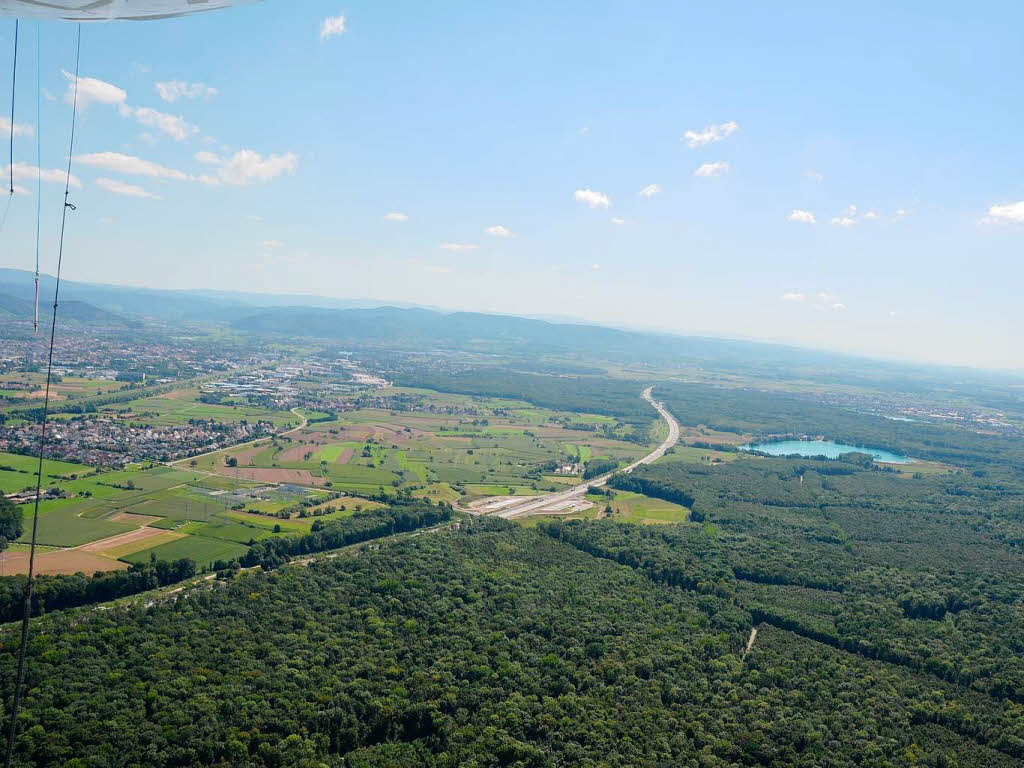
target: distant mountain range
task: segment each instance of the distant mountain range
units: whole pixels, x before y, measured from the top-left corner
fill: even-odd
[[[140,325],[139,321],[125,318],[82,301],[69,300],[60,302],[60,320],[78,325],[101,325],[108,328],[131,328]],[[31,322],[35,313],[34,301],[13,296],[0,292],[0,321],[16,321]],[[40,326],[48,328],[52,317],[52,293],[50,297],[40,297],[39,316]]]
[[[185,322],[214,323],[230,323],[249,314],[259,308],[291,306],[318,307],[340,309],[378,307],[388,303],[368,300],[355,300],[299,295],[284,295],[208,290],[165,290],[70,281],[65,279],[62,283],[61,294],[65,300],[85,302],[108,312],[129,317]],[[0,292],[13,298],[31,301],[34,295],[34,274],[28,271],[13,269],[0,269]],[[40,279],[41,303],[52,305],[54,277],[43,274]]]
[[[818,380],[878,385],[881,378],[893,390],[913,391],[937,374],[966,383],[997,375],[968,369],[886,362],[777,344],[626,330],[579,323],[470,312],[448,312],[431,308],[388,305],[374,301],[207,290],[177,291],[64,281],[61,290],[62,316],[76,323],[131,327],[143,318],[182,326],[215,324],[249,334],[323,340],[345,346],[376,345],[400,349],[449,350],[526,355],[549,354],[652,364],[667,363],[718,366],[760,375],[814,375]],[[31,319],[34,274],[24,270],[0,269],[0,317]],[[45,274],[41,278],[41,309],[51,306],[54,280]]]

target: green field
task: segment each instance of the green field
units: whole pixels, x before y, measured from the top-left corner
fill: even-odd
[[[175,560],[183,558],[191,558],[201,567],[206,567],[217,560],[230,560],[243,556],[248,549],[246,545],[224,540],[199,536],[190,536],[137,552],[122,558],[128,563],[147,563],[155,554],[156,560]]]
[[[137,421],[160,426],[173,426],[185,423],[190,419],[204,419],[222,422],[253,421],[263,420],[273,422],[278,428],[299,423],[297,415],[289,412],[274,411],[245,405],[218,405],[198,402],[199,390],[182,390],[176,392],[128,401],[111,406],[110,410],[117,412],[130,412]]]
[[[75,547],[136,529],[138,525],[112,522],[105,520],[79,517],[72,506],[39,514],[37,542],[45,545],[63,547]],[[31,542],[31,505],[25,505],[25,514],[28,519],[24,532],[19,541],[26,543]]]
[[[610,423],[609,417],[553,411],[513,400],[394,389],[394,397],[416,397],[419,407],[359,409],[336,419],[166,466],[136,466],[109,472],[62,462],[46,462],[44,485],[72,494],[72,498],[46,501],[40,505],[39,542],[69,548],[147,526],[181,535],[177,540],[155,542],[140,552],[131,552],[137,545],[124,545],[124,560],[139,563],[155,552],[159,557],[191,557],[199,563],[238,556],[249,543],[270,536],[308,532],[314,523],[353,514],[355,505],[373,506],[364,499],[343,498],[331,506],[334,511],[318,517],[279,519],[276,514],[313,495],[339,490],[357,498],[403,489],[438,503],[514,493],[525,496],[548,492],[578,481],[577,476],[551,476],[554,466],[598,457],[626,461],[644,454],[645,448],[570,425]],[[196,402],[197,390],[181,390],[116,405],[111,410],[130,412],[136,422],[177,425],[190,419],[207,418],[223,421],[267,419],[280,426],[296,423],[297,415],[235,405],[212,405]],[[31,457],[0,454],[0,488],[9,493],[33,485],[35,463]],[[673,511],[630,503],[624,505],[622,515],[643,520],[673,515]],[[233,456],[238,466],[227,465]]]
[[[508,494],[508,486],[524,493],[558,489],[560,481],[543,475],[561,463],[586,461],[597,457],[626,462],[643,454],[643,446],[606,438],[594,432],[571,428],[565,424],[603,424],[614,420],[604,417],[550,411],[513,400],[459,396],[419,390],[392,389],[393,395],[422,397],[422,409],[387,410],[373,407],[348,413],[334,421],[316,423],[282,437],[269,438],[195,459],[195,470],[253,480],[320,485],[330,482],[332,489],[370,495],[400,487],[419,492],[428,487],[446,488],[445,497],[452,501],[455,485],[484,486],[471,492]],[[446,409],[466,409],[469,413],[441,413]],[[178,467],[193,469],[191,462],[178,462]],[[237,463],[236,468],[228,465],[229,459]]]
[[[612,518],[618,522],[648,524],[685,522],[689,517],[689,510],[683,506],[637,493],[615,490],[613,499],[599,494],[588,494],[586,498],[595,504],[594,509],[587,512],[586,516],[591,517],[604,516],[604,511],[607,506],[611,506],[613,511]]]

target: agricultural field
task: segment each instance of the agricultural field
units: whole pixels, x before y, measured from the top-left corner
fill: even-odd
[[[235,558],[255,542],[267,537],[308,532],[316,520],[329,520],[374,507],[377,503],[300,486],[259,484],[227,477],[157,465],[109,472],[87,466],[47,460],[44,464],[43,489],[54,491],[54,498],[45,498],[39,505],[37,569],[42,573],[68,573],[123,569],[130,563],[151,558],[192,557],[202,569],[216,561]],[[0,452],[0,488],[8,494],[34,487],[36,459]],[[20,541],[0,557],[0,569],[7,575],[27,570],[33,503],[21,504],[26,529]]]
[[[368,407],[343,414],[336,420],[317,423],[274,437],[175,464],[181,469],[212,473],[242,482],[285,483],[370,496],[395,489],[407,489],[419,496],[452,502],[468,497],[549,492],[579,481],[583,462],[598,458],[626,462],[644,454],[644,445],[608,437],[600,425],[616,425],[611,417],[549,410],[515,400],[448,394],[410,388],[389,388],[383,395],[394,407]]]
[[[99,379],[69,377],[57,377],[51,384],[51,401],[59,402],[109,394],[120,391],[128,387],[128,383]],[[13,403],[31,403],[44,397],[45,374],[36,372],[17,372],[0,375],[0,402]]]
[[[603,495],[589,494],[585,497],[594,503],[594,508],[583,515],[587,517],[604,517],[606,507],[612,507],[611,519],[624,523],[655,524],[686,522],[689,518],[689,510],[682,505],[632,492],[615,490],[611,498]]]
[[[110,406],[108,410],[138,422],[160,426],[176,426],[187,422],[191,419],[210,420],[221,422],[255,421],[269,421],[279,428],[300,424],[300,417],[290,412],[275,411],[243,404],[208,404],[199,401],[200,391],[196,388],[172,390],[165,394],[151,396]]]

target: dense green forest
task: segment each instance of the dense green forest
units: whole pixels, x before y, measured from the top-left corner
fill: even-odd
[[[26,702],[15,747],[19,766],[305,766],[444,766],[633,766],[701,768],[988,768],[1024,765],[1024,452],[1009,440],[953,427],[896,422],[839,408],[810,397],[673,383],[657,392],[682,423],[756,435],[813,434],[949,462],[950,470],[899,476],[854,453],[833,461],[740,455],[718,464],[682,451],[610,480],[607,493],[636,492],[682,504],[692,512],[687,523],[641,526],[609,519],[541,522],[534,530],[494,519],[454,519],[453,509],[399,496],[388,508],[317,526],[308,535],[262,540],[219,579],[126,605],[52,611],[54,602],[33,626]],[[504,394],[553,408],[603,413],[636,425],[649,424],[653,413],[637,383],[480,370],[423,375],[408,384],[471,394]],[[0,630],[0,696],[10,702],[18,634],[13,627]],[[313,561],[303,555],[330,550],[338,555]],[[587,469],[608,469],[593,458]]]
[[[994,698],[897,665],[884,664],[768,626],[748,655],[743,652],[753,617],[730,597],[667,586],[630,567],[594,557],[548,535],[496,521],[485,521],[310,565],[255,572],[148,607],[49,616],[33,641],[28,700],[18,750],[20,765],[445,766],[771,766],[910,765],[1012,766],[1021,742],[1019,712]],[[4,694],[9,694],[15,637],[7,632],[1,647]]]
[[[464,367],[453,371],[438,371],[416,370],[402,373],[395,380],[400,385],[461,394],[518,399],[546,408],[612,416],[635,428],[646,437],[650,425],[659,417],[642,396],[644,385],[638,381],[579,376],[557,376],[526,373],[503,367]]]
[[[600,524],[546,526],[545,531],[583,550],[639,568],[656,581],[730,597],[765,621],[855,653],[896,663],[1012,701],[1024,702],[1024,560],[1024,481],[1008,471],[998,477],[963,472],[912,479],[849,462],[750,458],[715,467],[670,463],[641,468],[629,476],[614,477],[609,485],[687,504],[698,524],[658,529]]]
[[[218,571],[232,571],[242,567],[275,568],[296,556],[309,555],[437,524],[452,519],[452,509],[445,503],[435,506],[428,501],[401,497],[388,497],[388,508],[356,512],[350,517],[325,523],[316,521],[310,534],[269,539],[254,544],[239,562],[216,561],[211,566]],[[31,616],[39,616],[50,611],[60,610],[118,599],[177,583],[195,576],[199,569],[194,561],[186,558],[174,561],[154,561],[144,564],[134,564],[124,571],[98,572],[91,576],[81,573],[70,575],[43,575],[36,577],[32,597]],[[16,620],[23,615],[26,576],[0,577],[0,622]]]
[[[825,403],[818,396],[668,382],[657,386],[657,393],[682,424],[692,426],[703,425],[719,431],[754,435],[758,437],[827,435],[828,439],[853,445],[885,448],[918,458],[947,462],[963,467],[1010,466],[1024,472],[1024,444],[1018,439],[982,434],[958,427],[921,422],[899,421]]]

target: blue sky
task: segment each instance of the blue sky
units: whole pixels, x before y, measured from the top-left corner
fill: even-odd
[[[353,3],[268,1],[184,20],[96,25],[83,28],[82,77],[86,100],[79,131],[66,275],[78,279],[173,288],[205,287],[382,299],[517,314],[568,316],[627,326],[779,341],[877,356],[1024,369],[1024,318],[1019,297],[1024,276],[1023,6],[1005,1],[974,10],[960,4],[870,2],[829,10],[816,3],[727,4],[594,2],[528,3]],[[42,25],[43,169],[57,169],[65,162],[74,26]],[[34,177],[24,171],[0,245],[0,265],[29,268],[33,265]],[[35,167],[35,27],[23,25],[16,165]],[[62,187],[44,183],[43,270],[53,269]],[[12,23],[3,20],[0,52],[10,51]],[[9,72],[9,53],[0,53],[0,74]]]

